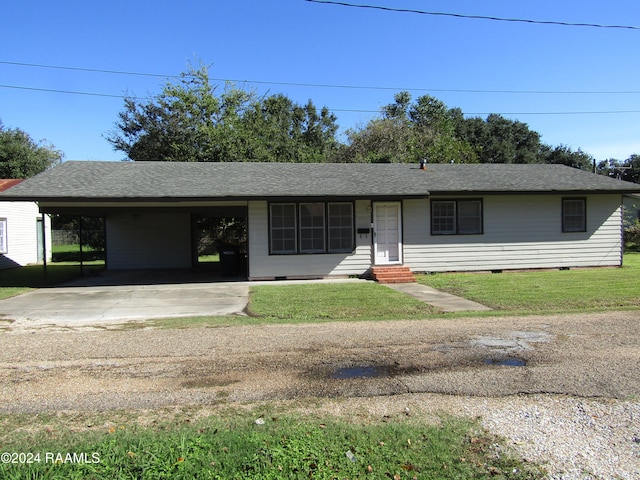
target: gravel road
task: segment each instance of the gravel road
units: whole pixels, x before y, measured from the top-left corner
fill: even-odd
[[[0,412],[142,410],[191,405],[210,408],[231,402],[290,401],[307,397],[320,398],[316,406],[343,415],[363,411],[370,415],[390,415],[408,410],[415,416],[444,412],[481,417],[484,427],[506,438],[523,457],[546,464],[552,479],[638,479],[640,473],[640,311],[571,315],[384,322],[371,322],[176,329],[85,329],[57,331],[49,328],[30,331],[9,328],[0,334]]]

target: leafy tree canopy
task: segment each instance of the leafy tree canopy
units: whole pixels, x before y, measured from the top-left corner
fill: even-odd
[[[337,131],[336,117],[325,107],[318,111],[311,101],[301,107],[283,95],[260,96],[229,84],[219,96],[211,83],[206,66],[183,73],[178,83],[167,83],[160,94],[148,101],[127,97],[115,129],[106,137],[115,150],[124,152],[129,159],[139,161],[280,161],[298,162],[324,161],[337,146],[335,135]]]
[[[620,161],[616,159],[610,159],[599,162],[596,169],[597,173],[620,179],[637,183],[640,183],[640,155],[634,154],[624,161]]]
[[[36,142],[25,132],[19,129],[6,129],[0,121],[0,178],[11,179],[28,178],[42,172],[63,160],[63,153],[44,141]]]
[[[429,95],[420,96],[413,102],[409,92],[401,92],[395,95],[394,102],[382,108],[380,117],[369,122],[364,128],[348,130],[348,144],[340,154],[341,161],[376,162],[416,162],[423,159],[433,163],[559,163],[583,169],[592,169],[593,158],[581,150],[575,151],[564,145],[553,147],[543,144],[538,133],[529,129],[528,124],[507,119],[497,114],[491,114],[485,119],[476,117],[466,118],[459,108],[450,109],[441,101]]]
[[[341,152],[340,160],[350,162],[398,163],[407,162],[419,162],[422,158],[438,164],[451,161],[469,163],[476,161],[476,155],[470,144],[455,135],[455,112],[450,111],[444,103],[433,97],[426,95],[418,98],[414,104],[411,103],[411,95],[407,92],[400,92],[394,97],[395,102],[382,108],[382,118],[370,121],[367,126],[359,130],[352,129],[347,132],[348,146]]]

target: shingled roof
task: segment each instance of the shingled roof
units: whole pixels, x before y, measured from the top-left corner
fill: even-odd
[[[133,201],[282,198],[291,197],[325,197],[329,196],[358,198],[421,197],[437,194],[525,193],[628,193],[640,191],[640,185],[617,180],[561,165],[533,164],[526,165],[500,164],[430,164],[425,171],[412,164],[250,163],[133,162],[68,161],[15,186],[0,195],[0,199],[47,201],[103,201],[126,200]]]

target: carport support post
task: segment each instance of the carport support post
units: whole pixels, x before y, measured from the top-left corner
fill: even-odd
[[[46,230],[45,215],[43,212],[41,215],[42,242],[43,264],[43,269],[45,277],[47,276],[47,250],[46,246],[47,242],[46,235]]]
[[[80,266],[80,270],[81,276],[84,276],[83,263],[83,241],[82,220],[82,216],[78,216],[79,234],[79,244]]]

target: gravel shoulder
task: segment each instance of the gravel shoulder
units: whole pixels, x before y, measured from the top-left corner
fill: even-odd
[[[361,412],[376,417],[409,411],[416,416],[444,412],[481,418],[486,429],[503,436],[526,458],[547,464],[552,478],[640,478],[640,311],[572,315],[451,319],[420,321],[372,322],[176,329],[86,329],[59,331],[44,328],[34,331],[16,329],[0,332],[0,413],[34,413],[50,411],[116,411],[190,407],[209,409],[231,404],[287,403],[313,397],[316,410],[345,415]],[[338,378],[355,374],[356,378]]]

